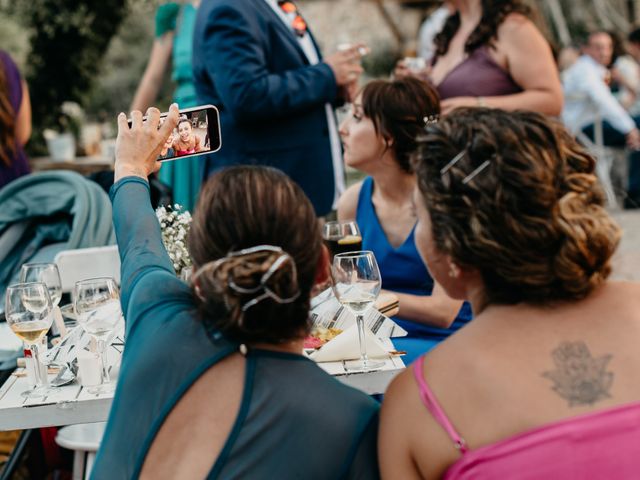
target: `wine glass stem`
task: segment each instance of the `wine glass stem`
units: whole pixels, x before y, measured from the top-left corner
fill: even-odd
[[[105,341],[101,339],[97,339],[97,346],[98,352],[100,356],[101,362],[101,385],[108,384],[110,381],[108,370],[106,348],[107,346]]]
[[[365,330],[364,319],[363,315],[357,315],[356,318],[358,333],[359,341],[361,356],[361,360],[366,367],[368,362],[368,358],[366,350],[366,343]]]
[[[48,386],[48,382],[46,369],[47,367],[42,364],[40,360],[40,354],[39,349],[37,343],[29,345],[30,350],[31,350],[34,367],[35,377],[35,388],[45,388]]]

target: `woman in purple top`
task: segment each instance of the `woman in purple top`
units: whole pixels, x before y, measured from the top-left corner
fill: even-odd
[[[437,88],[441,98],[442,113],[447,114],[456,108],[466,106],[486,106],[508,110],[524,109],[552,115],[559,115],[562,109],[563,100],[561,83],[549,44],[529,18],[530,10],[519,0],[451,0],[456,12],[447,19],[442,31],[435,37],[436,56],[428,71],[414,73],[419,76],[427,76]],[[411,74],[401,62],[395,72],[399,76]]]
[[[23,147],[31,135],[31,109],[27,85],[21,76],[17,67],[9,55],[0,49],[0,189],[16,178],[31,173]]]
[[[417,174],[416,205],[418,217],[415,242],[433,277],[452,298],[470,300],[475,318],[395,379],[385,395],[378,437],[382,478],[511,479],[638,479],[640,434],[640,284],[607,280],[621,231],[604,207],[604,196],[594,171],[596,162],[561,125],[537,113],[463,107],[430,127],[420,142],[421,151],[413,165]]]

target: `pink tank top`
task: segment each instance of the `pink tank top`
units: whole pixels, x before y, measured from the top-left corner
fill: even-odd
[[[443,479],[488,479],[507,478],[552,480],[557,479],[623,479],[640,478],[640,401],[551,423],[473,450],[467,448],[463,438],[459,435],[437,401],[425,380],[422,371],[424,355],[412,365],[422,401],[438,423],[442,426],[461,453],[461,458],[449,467]]]

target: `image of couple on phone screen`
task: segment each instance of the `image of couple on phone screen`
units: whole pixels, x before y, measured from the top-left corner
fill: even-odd
[[[182,114],[177,126],[169,135],[159,155],[158,160],[173,158],[203,152],[210,151],[210,142],[208,132],[206,111],[202,110]]]

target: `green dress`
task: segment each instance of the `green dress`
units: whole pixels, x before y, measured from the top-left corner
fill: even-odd
[[[203,373],[238,349],[238,345],[227,339],[208,321],[200,319],[191,289],[176,276],[162,241],[159,223],[151,207],[148,183],[136,177],[125,177],[112,186],[113,218],[122,265],[121,278],[121,301],[126,323],[126,341],[116,391],[105,432],[91,475],[92,480],[138,478],[148,452],[157,433],[176,404]],[[247,353],[242,400],[231,431],[207,478],[212,479],[289,480],[378,479],[376,448],[378,404],[368,396],[337,381],[306,357],[290,353],[251,349]]]
[[[159,7],[156,14],[156,38],[160,37],[169,32],[174,31],[174,41],[172,51],[172,78],[176,85],[174,100],[181,109],[192,107],[198,105],[197,97],[193,81],[192,66],[192,41],[197,9],[189,3],[181,5],[176,3],[168,3]],[[200,162],[202,157],[184,158],[179,160],[164,163],[159,173],[159,179],[172,188],[174,202],[179,204],[189,211],[193,211],[199,191],[201,182]]]

